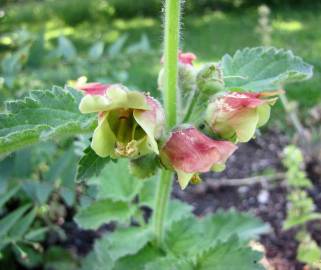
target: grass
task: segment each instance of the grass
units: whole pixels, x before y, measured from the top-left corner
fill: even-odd
[[[29,31],[36,32],[45,31],[46,49],[54,47],[58,36],[64,34],[74,41],[80,54],[85,54],[89,46],[97,40],[101,40],[110,45],[120,36],[125,33],[129,34],[128,44],[138,40],[144,32],[149,38],[153,52],[145,54],[138,54],[130,57],[120,66],[128,72],[128,85],[134,85],[141,89],[157,93],[156,86],[157,74],[160,67],[159,60],[161,56],[162,41],[161,36],[161,18],[147,18],[139,17],[126,20],[117,18],[111,19],[91,19],[72,26],[61,20],[61,16],[51,16],[49,11],[45,24],[41,19],[32,21],[28,16],[28,12],[21,5],[10,14],[10,6],[6,8],[8,18],[4,18],[3,23],[7,32],[23,27]],[[232,53],[240,48],[260,45],[260,39],[255,30],[258,18],[255,10],[245,11],[241,10],[237,13],[231,13],[213,12],[198,16],[186,14],[182,32],[182,48],[186,51],[192,51],[196,53],[200,62],[219,60],[225,53]],[[272,11],[272,24],[273,28],[272,41],[273,46],[290,49],[307,61],[315,66],[315,74],[312,80],[297,84],[292,84],[287,87],[289,98],[298,101],[300,108],[305,112],[311,107],[321,102],[321,53],[321,12],[306,9],[298,11],[288,10]],[[31,73],[42,78],[49,84],[61,84],[66,77],[60,76],[56,67],[50,65],[34,70],[25,69],[20,76],[24,79]],[[103,77],[116,64],[110,62],[109,58],[103,58],[100,63],[99,76],[90,78],[95,79]],[[86,69],[81,69],[76,75],[86,75]],[[53,77],[43,76],[47,73],[58,73]],[[30,19],[14,21],[20,17]],[[27,9],[31,10],[29,4]],[[76,74],[71,72],[70,76]]]

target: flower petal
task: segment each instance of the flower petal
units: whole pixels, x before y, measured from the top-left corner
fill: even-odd
[[[258,107],[257,110],[259,118],[258,125],[258,127],[261,127],[267,123],[270,117],[271,112],[271,108],[269,104],[263,104],[263,105]]]
[[[234,129],[236,133],[239,142],[247,142],[254,136],[257,125],[258,125],[259,117],[258,113],[256,109],[251,109],[247,108],[240,111],[231,118],[229,119],[229,123]]]
[[[114,157],[114,152],[116,140],[116,138],[109,125],[107,120],[108,114],[107,114],[100,120],[98,125],[94,132],[91,144],[92,149],[96,152],[97,155],[104,158],[110,156]]]
[[[151,97],[147,96],[146,100],[151,110],[134,110],[133,114],[136,121],[139,125],[145,132],[147,134],[151,149],[157,154],[159,154],[158,146],[156,140],[161,134],[164,126],[165,118],[165,114],[159,102]]]
[[[81,113],[87,113],[100,112],[109,110],[109,109],[111,105],[111,100],[106,97],[107,96],[93,95],[87,95],[83,97],[79,105],[79,109]]]
[[[214,164],[218,163],[220,164],[225,162],[228,156],[232,154],[236,150],[236,146],[229,142],[217,142],[206,136],[193,127],[178,130],[173,132],[163,148],[163,151],[176,171],[179,170],[188,173],[205,172],[209,171]]]
[[[86,92],[86,94],[91,95],[101,95],[101,96],[105,95],[106,92],[110,85],[106,84],[98,83],[99,82],[95,82],[91,83],[83,84],[77,87],[77,88]]]

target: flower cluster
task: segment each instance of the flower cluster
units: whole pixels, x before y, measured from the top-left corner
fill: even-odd
[[[98,156],[102,157],[140,159],[151,154],[156,155],[159,160],[159,164],[167,169],[176,171],[181,188],[184,189],[191,181],[195,183],[199,181],[199,173],[224,169],[227,160],[237,148],[236,143],[247,142],[255,136],[256,129],[266,124],[269,119],[271,107],[276,101],[278,92],[263,93],[243,92],[231,92],[224,88],[224,79],[217,65],[208,64],[197,70],[193,63],[197,59],[194,54],[180,52],[178,57],[179,63],[179,92],[183,99],[188,96],[186,107],[182,111],[191,113],[197,100],[203,102],[204,96],[208,99],[200,105],[202,113],[197,122],[189,122],[189,117],[183,116],[178,126],[169,132],[165,130],[165,114],[161,104],[147,93],[130,90],[121,84],[111,84],[91,83],[82,85],[77,88],[85,93],[78,108],[83,113],[98,113],[98,123],[92,138],[91,146]],[[161,91],[163,86],[163,71],[160,71],[158,83]]]

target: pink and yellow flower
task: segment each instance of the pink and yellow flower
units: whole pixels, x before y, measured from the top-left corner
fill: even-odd
[[[136,158],[151,152],[159,153],[157,142],[156,140],[160,137],[164,127],[165,115],[162,107],[158,101],[146,94],[136,91],[132,91],[121,85],[108,85],[97,83],[90,83],[79,87],[79,89],[84,91],[85,95],[80,102],[79,108],[82,113],[98,113],[98,125],[94,132],[91,145],[96,154],[102,157],[107,157],[109,156],[113,158],[124,157]]]
[[[214,140],[206,136],[192,126],[188,127],[184,127],[173,131],[161,151],[162,160],[165,165],[174,169],[177,173],[179,183],[182,189],[186,188],[186,187],[193,177],[199,173],[209,172],[215,165],[224,165],[226,161],[233,153],[237,148],[234,144],[228,141],[220,141]]]
[[[208,106],[206,114],[206,121],[213,131],[221,137],[230,140],[238,142],[247,142],[254,136],[256,129],[266,124],[269,120],[271,107],[276,102],[277,98],[265,98],[268,96],[276,94],[280,92],[270,93],[246,93],[230,92],[220,96],[215,97]]]

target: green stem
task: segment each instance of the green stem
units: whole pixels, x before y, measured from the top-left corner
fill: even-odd
[[[176,108],[177,96],[178,66],[179,35],[180,27],[179,29],[180,21],[180,0],[166,0],[165,5],[165,21],[164,44],[164,81],[165,79],[164,88],[164,103],[168,128],[171,128],[176,125],[176,119],[177,115]]]
[[[167,125],[168,131],[176,125],[177,117],[176,103],[177,99],[178,66],[179,35],[180,27],[180,18],[181,0],[166,0],[165,5],[165,21],[164,44],[164,89],[163,94],[165,111],[166,113]],[[165,226],[165,220],[172,186],[173,176],[172,171],[162,170],[156,193],[155,207],[154,210],[153,224],[154,234],[157,246],[161,247],[164,238]]]
[[[167,210],[170,197],[171,189],[172,185],[173,173],[170,171],[166,170],[162,170],[161,172],[160,179],[158,183],[154,213],[154,231],[156,243],[156,245],[161,248],[164,237],[165,217],[166,219]]]

